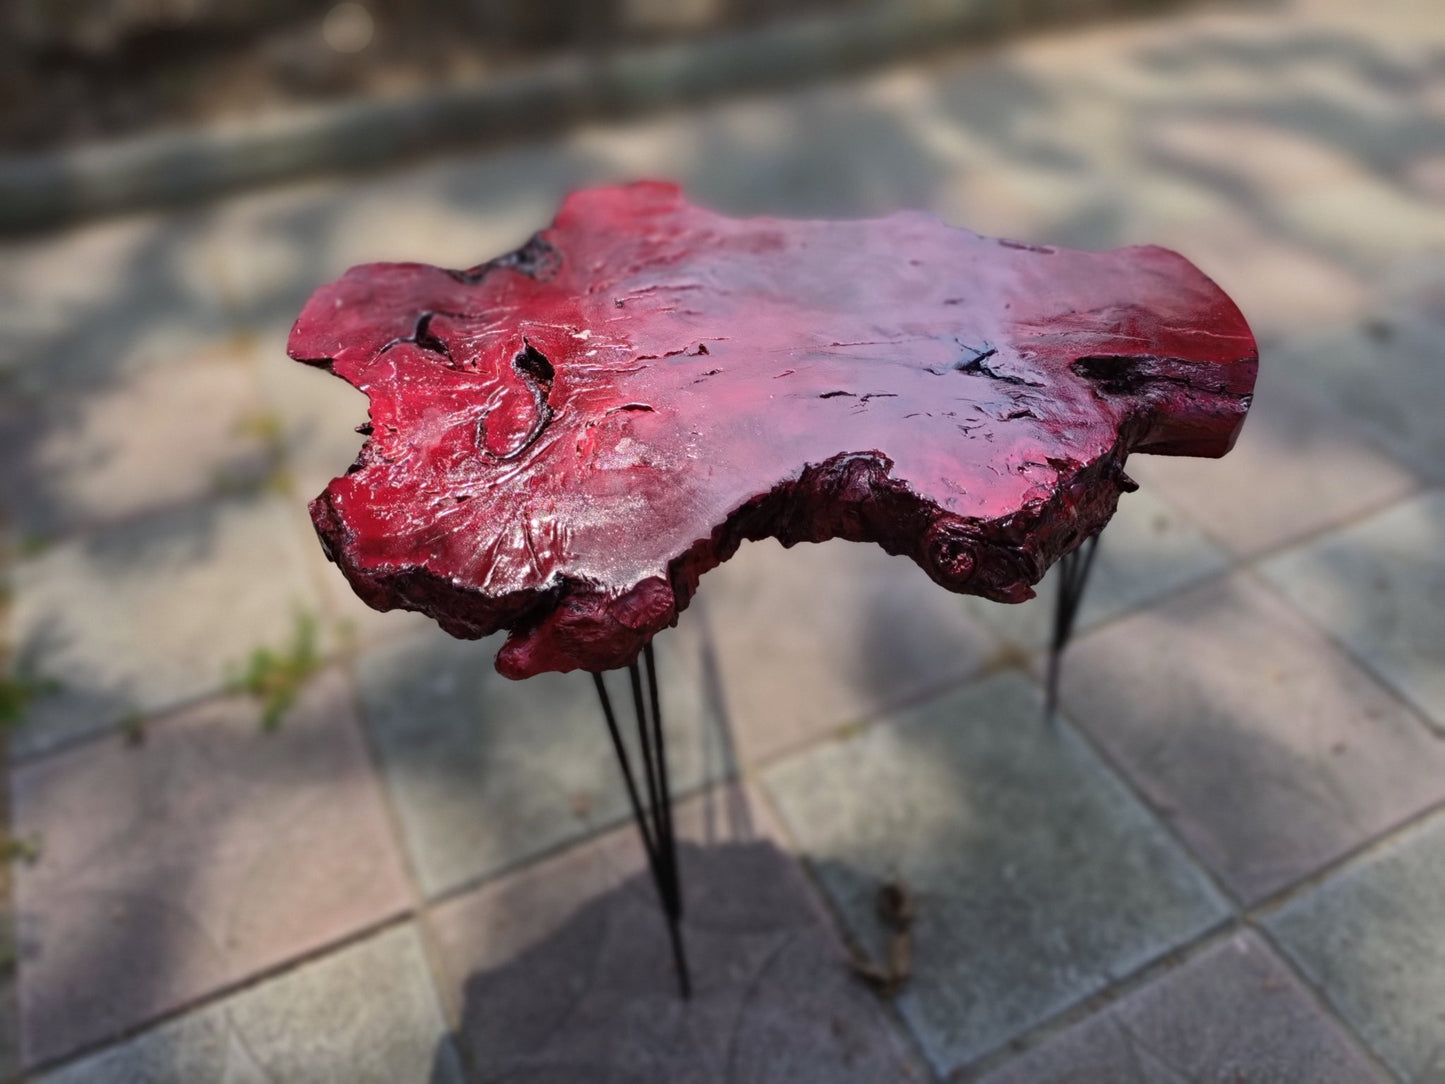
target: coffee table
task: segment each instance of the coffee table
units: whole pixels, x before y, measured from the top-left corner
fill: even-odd
[[[1150,245],[1095,254],[984,237],[919,213],[845,222],[733,219],[689,205],[674,185],[645,183],[579,192],[520,250],[460,272],[412,263],[362,265],[313,294],[287,346],[292,358],[333,371],[370,397],[367,440],[354,464],[310,504],[324,550],[370,606],[423,611],[458,638],[509,632],[495,664],[509,678],[576,669],[591,672],[666,918],[681,989],[690,988],[680,927],[682,903],[652,637],[677,622],[706,574],[748,541],[773,536],[785,546],[841,538],[909,556],[942,588],[1017,604],[1056,561],[1062,574],[1049,649],[1048,711],[1101,531],[1132,482],[1124,471],[1131,452],[1220,457],[1232,446],[1250,405],[1258,362],[1255,341],[1237,306],[1182,255]],[[626,668],[639,754],[630,755],[603,673]]]

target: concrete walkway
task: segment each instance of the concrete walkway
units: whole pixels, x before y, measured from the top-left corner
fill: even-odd
[[[1090,30],[833,85],[576,132],[563,139],[346,182],[318,182],[168,214],[113,220],[0,247],[0,487],[10,544],[6,619],[24,720],[9,733],[9,967],[0,1002],[6,1071],[48,1084],[227,1081],[922,1081],[1445,1080],[1445,41],[1434,5],[1333,0]],[[574,675],[509,684],[489,669],[494,643],[456,643],[416,616],[366,611],[320,555],[303,504],[353,458],[365,402],[342,383],[284,359],[286,329],[310,290],[357,261],[406,258],[464,267],[519,244],[575,185],[636,176],[676,177],[698,201],[732,212],[845,217],[919,206],[987,233],[1088,248],[1154,241],[1183,250],[1239,299],[1265,355],[1255,408],[1237,450],[1221,463],[1136,458],[1141,483],[1109,528],[1067,673],[1061,726],[1040,724],[1039,662],[1051,596],[1011,609],[944,594],[909,563],[864,546],[752,547],[705,580],[699,603],[662,639],[697,998],[681,1004],[589,682]],[[913,978],[886,1002],[848,974],[847,952],[884,953],[873,894],[887,877],[902,877],[917,896]],[[273,727],[243,685],[247,668],[298,693]]]

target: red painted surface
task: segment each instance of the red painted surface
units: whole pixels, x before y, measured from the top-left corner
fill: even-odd
[[[1230,448],[1248,409],[1256,371],[1256,344],[1238,308],[1179,254],[1148,246],[1094,254],[987,239],[918,213],[857,222],[734,220],[689,206],[671,185],[645,184],[577,193],[551,226],[519,252],[463,273],[413,263],[359,266],[312,296],[290,336],[290,356],[328,368],[369,395],[372,433],[352,468],[310,505],[327,552],[372,607],[422,610],[457,637],[512,631],[496,663],[505,675],[623,666],[688,603],[702,574],[730,556],[744,538],[869,541],[912,558],[946,589],[1021,602],[1052,561],[1105,524],[1129,482],[1122,469],[1129,451],[1218,457]]]

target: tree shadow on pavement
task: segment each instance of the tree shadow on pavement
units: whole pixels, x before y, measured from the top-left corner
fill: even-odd
[[[680,856],[687,911],[683,930],[695,989],[690,1000],[680,998],[667,949],[663,919],[650,878],[638,872],[587,900],[558,922],[546,921],[522,951],[504,962],[476,967],[464,980],[460,1038],[475,1081],[534,1081],[624,1084],[761,1084],[768,1081],[831,1084],[920,1079],[874,995],[849,972],[843,948],[812,900],[795,862],[769,841],[683,847]],[[480,942],[533,925],[534,895],[575,887],[565,880],[519,884],[508,901],[502,893],[484,897],[444,915],[440,928],[448,956],[456,942]],[[438,1066],[450,1056],[444,1049],[438,1051]]]

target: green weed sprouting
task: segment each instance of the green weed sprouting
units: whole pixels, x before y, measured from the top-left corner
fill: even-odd
[[[41,839],[37,834],[23,837],[4,835],[0,837],[0,862],[22,862],[33,865],[41,856]]]
[[[320,667],[322,662],[318,642],[318,623],[313,615],[303,612],[297,614],[290,644],[280,651],[263,645],[253,650],[245,666],[230,679],[229,687],[232,692],[246,693],[259,701],[262,709],[261,722],[264,731],[275,730],[307,681]]]
[[[118,726],[119,731],[127,745],[138,746],[144,743],[147,732],[147,724],[144,715],[139,712],[131,712],[122,718]]]
[[[52,679],[37,679],[15,674],[0,676],[0,727],[15,727],[22,723],[27,710],[33,701],[43,696],[52,695],[60,690],[60,683]]]

